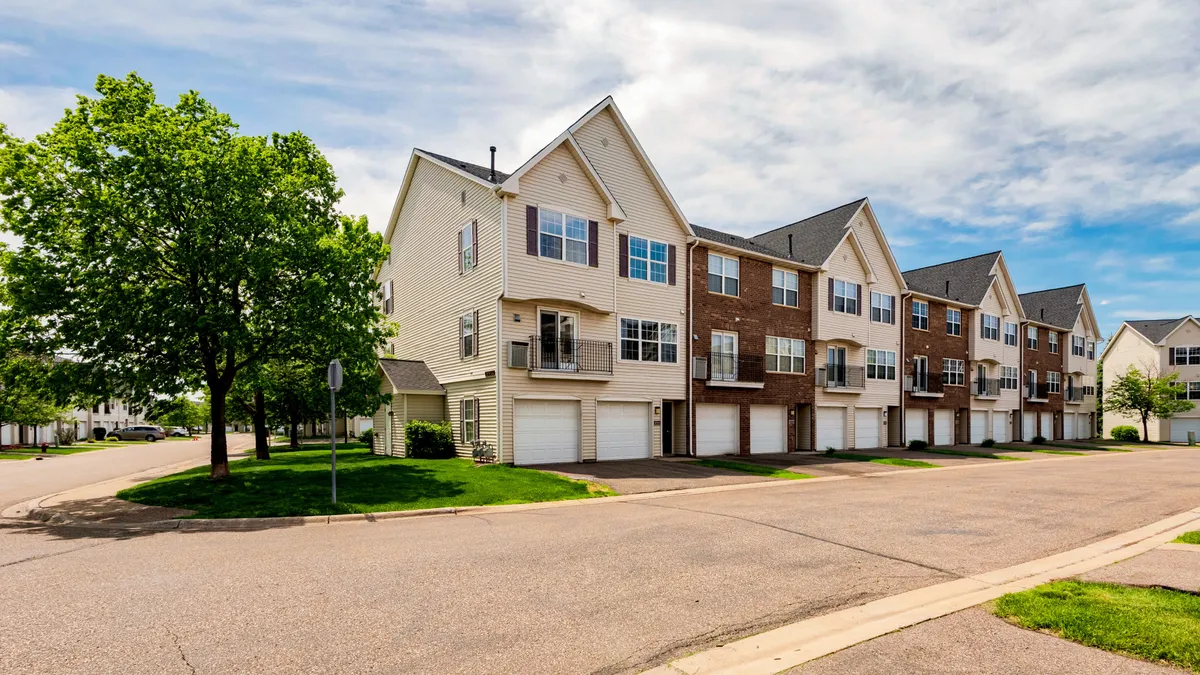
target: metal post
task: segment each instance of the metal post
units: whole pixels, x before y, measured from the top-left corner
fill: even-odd
[[[336,389],[331,389],[331,454],[332,484],[332,503],[337,504],[337,499],[336,459],[336,418],[335,414],[336,408]]]

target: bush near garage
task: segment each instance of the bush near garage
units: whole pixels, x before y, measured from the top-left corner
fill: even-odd
[[[1140,441],[1140,434],[1135,427],[1127,425],[1113,427],[1111,434],[1112,440],[1129,442],[1130,441]]]
[[[445,459],[454,458],[456,454],[450,423],[437,423],[420,420],[412,420],[405,425],[405,457],[417,459]]]
[[[994,439],[990,438],[986,438],[981,442],[981,447],[986,448],[990,448],[994,447],[995,443]]]
[[[368,429],[359,434],[359,441],[366,444],[373,449],[373,429]]]
[[[1032,444],[1039,445],[1044,444],[1047,439],[1043,436],[1039,435],[1032,438]]]
[[[911,440],[908,445],[908,449],[911,451],[919,451],[924,450],[928,448],[928,443],[923,440]]]

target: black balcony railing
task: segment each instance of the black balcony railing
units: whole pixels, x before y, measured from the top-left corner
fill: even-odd
[[[764,360],[762,356],[721,353],[709,353],[709,380],[721,382],[737,382],[764,383]]]
[[[1039,383],[1035,384],[1026,384],[1026,396],[1028,400],[1048,400],[1050,392],[1050,385],[1047,383]]]
[[[986,397],[1000,397],[1000,380],[990,378],[978,379],[978,378],[973,381],[972,391],[975,396]]]
[[[613,374],[613,343],[594,340],[566,339],[545,339],[539,336],[532,336],[530,340],[528,368],[532,371],[544,371],[570,373],[605,374]]]
[[[817,369],[817,376],[816,385],[830,389],[846,388],[851,389],[860,389],[865,388],[865,368],[861,366],[832,365]]]
[[[914,373],[913,380],[912,393],[916,393],[939,394],[944,393],[943,375],[939,373]]]
[[[1084,388],[1068,386],[1064,392],[1064,400],[1068,402],[1078,403],[1084,401],[1085,392]]]

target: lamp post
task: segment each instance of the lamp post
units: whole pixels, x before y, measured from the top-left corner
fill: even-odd
[[[331,450],[332,503],[337,504],[336,457],[336,394],[342,384],[343,370],[339,360],[335,359],[328,365],[328,383],[331,393],[331,413],[330,418]]]

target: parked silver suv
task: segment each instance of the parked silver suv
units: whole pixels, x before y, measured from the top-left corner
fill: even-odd
[[[152,442],[159,440],[165,439],[166,435],[164,429],[159,426],[132,426],[112,431],[108,433],[108,437],[115,437],[121,440],[144,440]]]

